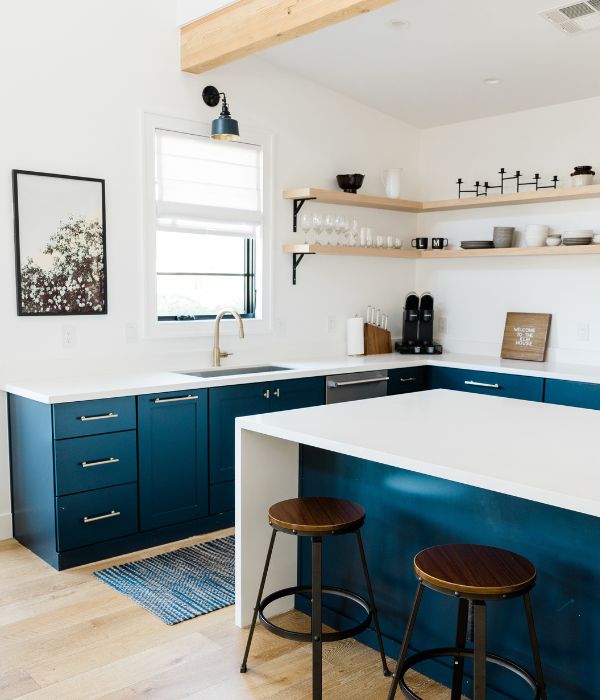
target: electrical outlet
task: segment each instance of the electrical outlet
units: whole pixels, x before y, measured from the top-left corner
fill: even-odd
[[[76,327],[72,325],[66,325],[62,327],[62,342],[63,348],[67,348],[70,349],[76,347]]]
[[[127,323],[125,327],[125,332],[126,342],[130,344],[138,342],[138,328],[136,323]]]
[[[336,317],[334,316],[328,316],[327,319],[327,329],[328,333],[335,333],[336,329]]]
[[[589,342],[590,338],[590,327],[589,323],[585,322],[580,322],[577,326],[577,340],[581,342]]]

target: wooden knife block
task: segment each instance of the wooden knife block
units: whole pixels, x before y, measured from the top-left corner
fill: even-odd
[[[370,355],[392,353],[392,340],[390,331],[388,331],[371,324],[364,324],[364,339],[365,355]]]

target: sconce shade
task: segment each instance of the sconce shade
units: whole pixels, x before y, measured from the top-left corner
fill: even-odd
[[[226,140],[233,141],[239,139],[239,126],[237,121],[231,117],[225,93],[221,93],[213,86],[205,86],[202,96],[204,101],[208,106],[213,107],[217,106],[222,98],[222,108],[220,116],[212,122],[211,134],[211,138],[218,140]]]

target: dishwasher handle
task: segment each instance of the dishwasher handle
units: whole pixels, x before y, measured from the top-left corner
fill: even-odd
[[[372,383],[385,382],[389,381],[389,375],[384,377],[380,377],[367,379],[354,380],[342,382],[334,381],[328,381],[328,387],[333,388],[343,387],[348,386],[359,385]]]

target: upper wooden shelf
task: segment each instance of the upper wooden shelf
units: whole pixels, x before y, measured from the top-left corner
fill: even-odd
[[[295,200],[302,200],[311,199],[323,203],[389,210],[416,213],[424,213],[532,203],[575,200],[596,197],[600,197],[600,185],[587,185],[589,186],[551,189],[492,196],[470,197],[460,199],[423,202],[388,198],[368,195],[347,193],[341,191],[312,188],[302,188],[284,191],[284,199]]]

